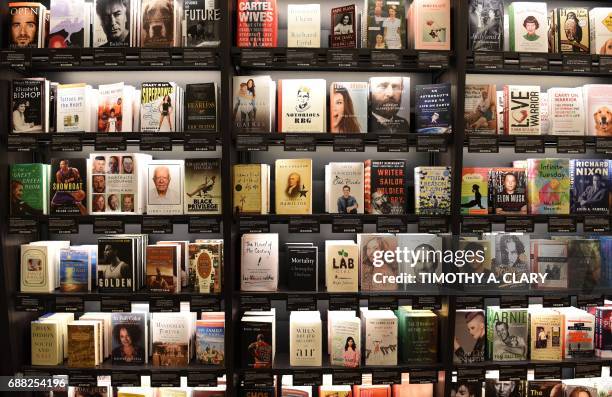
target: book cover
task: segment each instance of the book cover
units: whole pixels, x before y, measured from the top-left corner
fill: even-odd
[[[612,357],[612,308],[604,307],[598,307],[596,310],[596,356],[608,358]]]
[[[331,39],[330,46],[333,48],[357,48],[357,36],[356,13],[356,8],[354,4],[331,8],[331,25],[333,29],[331,33]]]
[[[112,360],[113,364],[124,364],[128,365],[143,364],[147,361],[147,350],[148,340],[146,326],[148,321],[145,313],[111,313],[112,340]]]
[[[56,110],[55,121],[56,119],[56,132],[91,132],[95,131],[92,124],[92,118],[94,114],[92,107],[92,98],[93,94],[91,86],[84,83],[77,84],[58,85],[57,89]]]
[[[499,379],[485,379],[485,392],[484,397],[500,397],[505,396],[522,397],[526,397],[526,391],[527,381],[521,380],[500,381]]]
[[[427,166],[425,167],[417,167],[414,169],[415,177],[415,213],[422,215],[446,215],[450,214],[451,200],[451,168],[440,166]]]
[[[364,213],[364,164],[360,162],[347,162],[341,163],[333,162],[326,166],[326,190],[327,202],[326,207],[328,213],[353,214],[360,214]]]
[[[382,0],[384,1],[365,0],[362,18],[362,29],[364,30],[362,34],[363,47],[377,49],[399,49],[406,48],[406,2],[403,0]]]
[[[224,349],[225,327],[223,321],[205,320],[206,319],[196,320],[196,359],[199,364],[223,366],[224,364]]]
[[[140,33],[140,47],[145,48],[168,48],[178,46],[177,39],[179,39],[180,31],[177,25],[180,25],[180,21],[177,17],[181,12],[181,5],[177,2],[161,2],[158,0],[141,0],[140,21],[141,32]]]
[[[531,360],[562,361],[562,334],[561,329],[563,316],[551,309],[534,309],[530,311],[530,320]]]
[[[193,288],[194,292],[206,294],[211,293],[221,293],[223,266],[223,244],[222,240],[198,240],[198,242],[189,244],[189,285]]]
[[[548,29],[548,19],[547,4],[543,2],[512,2],[509,6],[508,10],[509,22],[509,35],[510,51],[523,52],[534,52],[548,53],[548,39],[547,35]]]
[[[582,88],[565,88],[554,87],[547,90],[548,104],[548,131],[554,135],[584,135],[585,131],[585,121],[582,92]]]
[[[541,135],[540,97],[540,86],[521,86],[511,85],[513,86],[504,85],[504,135]]]
[[[267,234],[261,233],[259,234],[245,234],[242,236],[241,263],[241,291],[276,291],[278,284],[278,234],[272,233]]]
[[[548,158],[546,159],[528,159],[527,177],[528,183],[528,194],[529,212],[532,214],[550,214],[554,215],[563,214],[569,214],[570,210],[570,184],[569,159]]]
[[[401,362],[406,363],[413,362],[430,363],[436,363],[438,360],[438,319],[435,313],[429,310],[413,310],[409,307],[401,307],[395,312],[398,319],[398,330]]]
[[[328,312],[328,323],[330,344],[329,348],[330,356],[330,364],[333,366],[355,368],[361,366],[361,338],[360,332],[361,322],[359,318],[355,317],[353,313],[345,315],[338,312]]]
[[[50,9],[50,22],[48,40],[48,48],[89,47],[89,43],[85,39],[85,19],[86,9],[84,0],[51,0]]]
[[[216,133],[218,130],[218,114],[217,107],[218,89],[216,83],[203,83],[199,84],[186,84],[184,103],[185,102],[184,114],[185,132],[205,132]]]
[[[30,329],[31,343],[31,365],[59,365],[63,362],[63,358],[61,346],[62,341],[60,326],[57,322],[47,321],[32,321]]]
[[[499,280],[504,280],[505,274],[512,274],[512,280],[519,280],[530,272],[530,238],[529,234],[513,233],[498,233],[493,236],[494,252],[494,259],[492,265],[492,271]],[[510,282],[502,282],[499,284],[499,288],[507,289],[508,288],[520,288],[525,286]]]
[[[134,245],[135,241],[130,238],[113,238],[103,237],[98,239],[97,285],[100,292],[130,292],[135,290],[136,283],[134,269]]]
[[[393,366],[397,365],[397,348],[398,344],[397,327],[397,319],[391,310],[364,310],[362,307],[362,333],[365,339],[364,344],[364,363],[368,366],[381,366],[379,365]]]
[[[320,48],[321,39],[320,34],[321,29],[320,24],[321,17],[320,4],[288,4],[287,13],[287,47],[298,48]]]
[[[188,313],[153,313],[150,320],[152,344],[151,362],[153,366],[170,367],[185,367],[189,364],[190,352],[191,330],[192,326],[190,325],[191,317]]]
[[[465,128],[467,133],[485,134],[497,134],[497,125],[501,121],[498,119],[496,85],[467,84],[465,87],[465,109],[464,114]]]
[[[89,250],[75,247],[60,250],[60,291],[65,292],[87,292],[91,290],[90,263],[90,259]]]
[[[92,30],[94,47],[129,47],[133,42],[133,36],[131,32],[135,25],[134,19],[136,15],[134,8],[137,7],[137,2],[132,0],[123,0],[119,3],[106,0],[94,0],[94,16]]]
[[[479,278],[470,283],[470,288],[480,288],[482,289],[488,287],[488,278],[492,275],[493,251],[492,242],[488,239],[484,238],[480,239],[467,237],[460,237],[458,242],[460,250],[466,253],[466,259],[469,252],[473,253],[473,260],[469,261],[465,260],[464,266],[459,270],[470,275],[474,275]]]
[[[504,113],[505,105],[504,90],[499,90],[501,91],[496,91],[497,105],[497,134],[503,135],[505,134],[504,127]]]
[[[408,179],[406,166],[406,161],[402,160],[366,160],[364,168],[364,202],[365,212],[369,214],[386,215],[397,215],[406,213],[407,199],[406,201]]]
[[[140,131],[152,133],[163,132],[174,132],[178,130],[176,123],[177,119],[176,114],[177,106],[177,88],[175,83],[169,82],[143,82],[141,86],[140,111]]]
[[[368,130],[368,105],[369,87],[367,82],[333,82],[330,86],[329,104],[330,114],[330,126],[329,131],[332,133],[366,133]]]
[[[321,367],[322,363],[323,344],[322,343],[322,324],[319,311],[295,311],[290,314],[289,335],[289,360],[291,366],[304,367]]]
[[[222,205],[221,190],[221,178],[220,159],[185,159],[185,186],[184,209],[184,214],[221,214]]]
[[[318,248],[315,246],[307,247],[286,245],[286,272],[287,276],[286,280],[288,290],[293,291],[318,291]]]
[[[589,384],[583,381],[577,384],[564,383],[564,392],[566,396],[572,397],[577,395],[590,396],[598,396],[599,394],[598,387],[593,383]]]
[[[91,368],[95,367],[98,363],[96,359],[98,355],[98,350],[96,346],[98,338],[96,330],[96,325],[92,324],[86,324],[74,322],[67,325],[67,342],[68,358],[67,363],[68,367],[74,367]]]
[[[533,380],[526,383],[528,384],[527,391],[527,397],[554,397],[563,395],[563,386],[561,381],[549,381]]]
[[[380,233],[376,234],[357,234],[357,244],[359,247],[360,291],[367,291],[398,290],[398,284],[384,282],[382,278],[385,276],[397,276],[399,273],[399,265],[395,259],[389,261],[376,258],[376,251],[388,252],[387,251],[395,252],[397,245],[397,237],[392,234],[387,234]]]
[[[612,85],[600,84],[591,84],[583,86],[583,96],[585,104],[585,109],[586,127],[587,135],[596,136],[612,136]]]
[[[186,0],[184,3],[184,11],[185,15],[183,23],[183,27],[184,31],[183,36],[185,47],[218,47],[221,40],[222,18],[222,14],[219,0]]]
[[[12,109],[11,126],[12,133],[41,133],[47,131],[48,117],[46,110],[47,106],[45,97],[48,84],[44,79],[14,79],[11,84]]]
[[[391,385],[353,385],[352,390],[353,388],[353,397],[364,397],[368,396],[375,397],[391,397]]]
[[[15,217],[30,216],[39,216],[48,213],[47,208],[49,173],[49,166],[44,164],[10,164],[10,178],[11,182],[10,191],[10,215]]]
[[[359,281],[359,248],[353,241],[345,242],[333,241],[329,240],[325,242],[325,273],[326,287],[328,292],[357,292]]]
[[[146,285],[151,292],[156,292],[175,293],[180,291],[177,258],[177,251],[176,246],[170,245],[150,245],[146,247],[146,261],[145,265]]]
[[[80,387],[73,387],[74,392],[76,397],[91,397],[89,396],[98,397],[109,397],[109,386],[82,386]]]
[[[43,35],[44,29],[44,16],[46,9],[41,3],[29,2],[8,2],[8,14],[10,18],[8,25],[10,26],[9,43],[9,48],[42,48],[44,45]]]
[[[20,292],[52,292],[55,288],[55,271],[53,262],[50,256],[49,247],[45,245],[36,246],[31,244],[22,244],[20,255]]]
[[[184,160],[152,160],[147,162],[147,199],[146,208],[147,214],[162,214],[167,215],[183,213],[184,183]]]
[[[111,133],[126,131],[128,129],[123,129],[124,119],[127,121],[127,115],[124,115],[124,110],[128,108],[122,104],[127,104],[127,100],[124,89],[125,87],[124,83],[118,83],[114,84],[100,85],[99,90],[98,118],[97,125],[97,131]],[[128,122],[127,124],[132,124]]]
[[[609,55],[612,54],[612,30],[610,29],[612,18],[612,7],[597,7],[589,9],[590,35],[590,50],[591,54]]]
[[[322,79],[285,79],[278,82],[278,132],[302,132],[321,133],[326,131],[326,81]]]
[[[440,84],[416,85],[415,106],[416,133],[452,133],[451,96],[451,87],[450,83],[442,83]]]
[[[553,26],[555,37],[555,52],[566,53],[590,53],[590,39],[589,16],[589,12],[587,8],[575,7],[567,8],[556,8],[550,12],[553,14]]]
[[[70,159],[64,158],[58,159],[51,159],[51,169],[54,174],[50,189],[50,214],[55,215],[88,215],[87,202],[87,191],[86,187],[87,173],[86,159]]]
[[[489,212],[487,199],[488,195],[489,168],[482,168],[464,167],[462,173],[461,196],[461,213],[467,215],[485,215]]]
[[[245,367],[252,368],[272,368],[274,353],[274,326],[273,319],[269,319],[268,316],[254,316],[252,317],[243,317],[240,326],[241,333],[240,344],[240,350],[242,353],[242,362]]]
[[[408,257],[399,263],[400,272],[413,277],[413,283],[403,285],[405,290],[413,290],[420,287],[437,287],[427,282],[421,274],[442,274],[442,258],[437,256],[435,252],[442,252],[443,241],[441,237],[434,234],[422,233],[398,233],[397,235],[399,252],[407,252]]]
[[[581,358],[590,358],[594,356],[595,348],[595,315],[583,310],[572,308],[561,308],[557,309],[562,316],[563,322],[562,334],[563,342],[563,355],[564,359]]]
[[[235,213],[244,214],[258,214],[267,213],[267,206],[264,198],[268,193],[268,175],[265,174],[266,168],[260,164],[235,164],[233,167],[233,207]]]
[[[279,159],[275,161],[275,180],[276,214],[312,214],[312,159]]]
[[[370,101],[369,124],[368,132],[389,133],[410,133],[410,78],[406,77],[370,77],[369,81],[370,93]]]
[[[541,135],[553,134],[554,136],[555,132],[551,126],[549,102],[549,95],[545,92],[540,92],[540,115]]]
[[[502,0],[469,0],[469,40],[470,48],[474,51],[503,51],[504,36],[504,4]]]
[[[464,364],[475,363],[484,361],[486,341],[486,325],[485,312],[479,309],[465,310],[461,309],[456,311],[454,334],[454,341],[453,362],[456,364]]]
[[[609,208],[610,174],[610,160],[586,159],[571,159],[570,164],[571,214],[608,214]]]
[[[570,239],[567,241],[568,247],[568,266],[569,272],[568,276],[570,288],[574,288],[584,292],[589,291],[598,286],[601,280],[601,257],[599,240],[595,239],[590,239],[582,238],[580,239]]]
[[[533,288],[540,289],[566,289],[568,286],[568,247],[567,242],[558,240],[531,239],[531,268],[533,273],[548,274],[544,282],[533,285]]]
[[[237,0],[237,47],[277,47],[278,12],[276,0]]]
[[[414,40],[414,48],[417,50],[450,50],[451,34],[451,6],[449,0],[415,0],[412,4],[412,15],[410,19],[413,31],[411,35]]]
[[[487,338],[488,346],[487,350],[489,357],[492,361],[515,361],[526,360],[528,356],[529,326],[529,318],[527,309],[502,309],[490,305],[487,309]]]
[[[527,177],[526,170],[521,168],[496,168],[491,169],[490,174],[489,193],[494,214],[506,215],[521,214],[527,214]]]
[[[274,120],[273,116],[276,106],[276,92],[275,83],[271,80],[269,76],[233,76],[233,110],[234,130],[239,133],[245,133],[258,132],[256,133],[272,132],[274,125]]]

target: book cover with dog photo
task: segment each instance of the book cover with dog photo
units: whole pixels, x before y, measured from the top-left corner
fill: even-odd
[[[597,7],[589,10],[588,14],[590,22],[590,50],[591,54],[612,55],[612,29],[610,29],[610,21],[612,17],[612,7]]]
[[[612,85],[602,84],[591,84],[583,86],[583,95],[585,104],[586,124],[587,135],[596,136],[603,136],[612,137]]]
[[[182,10],[179,2],[172,0],[142,0],[141,7],[141,31],[140,46],[144,48],[167,48],[180,46],[181,36],[180,25],[180,18],[182,14]]]

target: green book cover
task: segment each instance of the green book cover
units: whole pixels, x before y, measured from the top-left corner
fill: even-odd
[[[515,17],[514,12],[514,5],[515,4],[511,3],[508,8],[509,24],[509,47],[511,51],[514,51],[515,47],[515,28],[514,21]]]
[[[395,312],[398,319],[398,324],[400,347],[400,356],[403,363],[419,362],[424,363],[433,363],[437,362],[438,356],[438,319],[435,313],[429,310],[410,310],[409,308],[401,307]]]
[[[527,358],[529,335],[529,319],[527,309],[501,309],[496,306],[491,306],[487,308],[487,350],[488,358],[493,361],[509,361],[526,360]]]
[[[49,175],[49,165],[43,164],[14,164],[10,166],[10,176],[11,180],[10,193],[10,214],[17,217],[42,215],[47,213],[47,198]]]

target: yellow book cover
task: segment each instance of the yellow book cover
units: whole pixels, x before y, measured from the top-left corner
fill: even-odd
[[[539,309],[541,310],[535,310],[530,313],[530,322],[531,356],[532,360],[562,361],[562,340],[561,329],[563,316],[553,310]]]
[[[312,214],[312,159],[282,159],[275,162],[275,182],[276,214]]]
[[[41,322],[35,321],[31,323],[31,357],[32,365],[57,365],[63,363],[63,357],[60,357],[61,351],[59,344],[58,324],[53,322]]]
[[[95,326],[92,324],[68,324],[68,367],[96,367],[96,356],[95,347],[96,343]]]
[[[262,170],[260,164],[235,164],[233,170],[233,204],[235,213],[252,214],[262,214]]]

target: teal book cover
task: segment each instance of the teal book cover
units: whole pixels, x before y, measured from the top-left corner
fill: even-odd
[[[48,175],[49,166],[44,164],[14,164],[10,166],[10,176],[11,180],[10,193],[10,215],[15,217],[26,216],[36,216],[46,214],[46,197],[45,192],[47,191]]]

